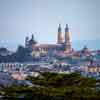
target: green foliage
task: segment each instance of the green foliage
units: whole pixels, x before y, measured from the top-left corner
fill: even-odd
[[[80,76],[81,75],[77,73],[67,74],[61,74],[53,73],[49,73],[45,72],[47,73],[41,73],[41,75],[45,78],[40,78],[28,77],[27,80],[29,80],[35,84],[39,86],[40,87],[32,87],[34,88],[28,87],[23,87],[19,86],[21,87],[15,86],[17,87],[4,88],[5,96],[14,97],[14,98],[18,98],[22,96],[25,98],[28,98],[25,100],[79,100],[83,99],[87,100],[91,100],[91,98],[94,98],[99,100],[100,98],[100,91],[97,91],[96,88],[96,81],[95,79],[87,78]]]

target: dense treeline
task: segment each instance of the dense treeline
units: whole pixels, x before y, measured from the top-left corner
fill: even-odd
[[[98,80],[98,83],[95,79],[87,78],[80,76],[81,75],[77,73],[73,73],[68,75],[64,74],[48,73],[41,73],[42,75],[42,77],[35,78],[31,77],[28,77],[27,80],[29,80],[35,84],[37,85],[33,87],[17,86],[15,86],[7,88],[3,88],[2,91],[4,92],[4,96],[7,98],[14,98],[12,99],[24,98],[26,100],[100,100],[100,92],[99,87],[100,89],[100,84]]]

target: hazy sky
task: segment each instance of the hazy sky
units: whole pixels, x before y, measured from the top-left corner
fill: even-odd
[[[57,35],[57,30],[59,22],[61,25],[62,23],[62,28],[64,33],[65,23],[69,24],[70,31],[72,35],[72,39],[73,41],[78,40],[93,40],[100,39],[100,27],[99,29],[100,23],[100,0],[0,0],[0,43],[18,44],[23,44],[25,36],[30,35],[34,32],[36,40],[42,43],[56,43]]]

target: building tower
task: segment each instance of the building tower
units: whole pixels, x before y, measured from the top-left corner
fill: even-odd
[[[31,40],[34,40],[34,35],[32,34]]]
[[[69,31],[68,24],[66,24],[65,31],[65,51],[66,51],[70,52],[71,50],[71,39]]]
[[[27,48],[29,44],[29,39],[28,35],[25,39],[25,47]]]
[[[62,32],[61,25],[59,23],[58,32],[58,38],[57,43],[60,44],[64,43],[64,36]]]
[[[31,39],[30,38],[29,43],[30,47],[31,47],[36,44],[38,43],[35,41],[34,34],[32,34]]]

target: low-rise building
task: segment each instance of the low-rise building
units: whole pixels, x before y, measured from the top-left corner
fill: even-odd
[[[16,83],[14,82],[16,81],[14,81],[9,73],[1,72],[0,73],[0,85],[2,86],[9,87],[7,86],[11,86]]]

